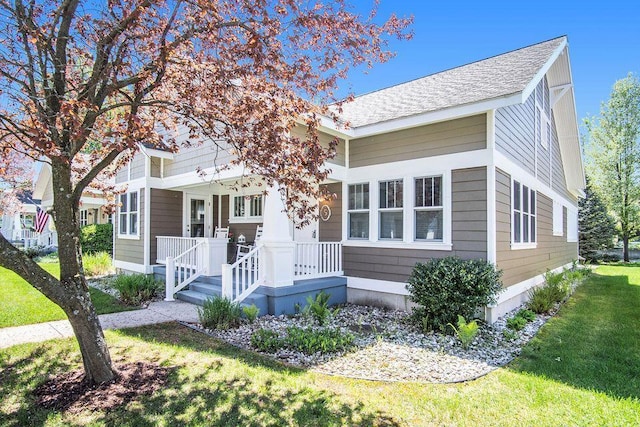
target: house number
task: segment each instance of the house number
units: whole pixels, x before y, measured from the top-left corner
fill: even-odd
[[[330,207],[327,205],[323,205],[320,210],[320,216],[322,220],[326,222],[327,221],[331,218],[331,214],[332,214]]]

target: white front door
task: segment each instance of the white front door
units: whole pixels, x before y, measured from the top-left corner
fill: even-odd
[[[210,228],[208,210],[208,198],[204,196],[188,195],[187,198],[185,231],[184,235],[187,237],[208,237]]]

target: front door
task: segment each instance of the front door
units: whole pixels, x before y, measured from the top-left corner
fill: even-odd
[[[206,202],[205,198],[193,196],[189,196],[187,209],[188,213],[187,232],[187,237],[205,237],[206,227],[207,226],[206,221],[207,216],[206,213]]]

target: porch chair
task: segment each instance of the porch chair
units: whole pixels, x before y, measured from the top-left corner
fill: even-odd
[[[220,227],[216,227],[214,233],[214,238],[219,239],[227,239],[229,234],[229,227],[223,227],[225,228]]]
[[[256,231],[255,237],[254,240],[256,244],[261,238],[263,233],[263,227],[262,225],[258,225]]]

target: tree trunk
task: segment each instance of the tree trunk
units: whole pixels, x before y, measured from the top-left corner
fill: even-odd
[[[623,261],[625,262],[629,262],[629,236],[626,232],[623,235]]]

